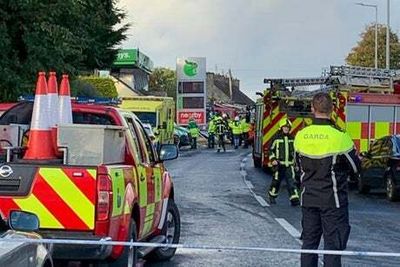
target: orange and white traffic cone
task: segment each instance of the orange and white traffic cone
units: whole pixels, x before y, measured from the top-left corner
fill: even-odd
[[[54,148],[52,142],[48,110],[47,87],[45,72],[40,72],[36,86],[35,98],[34,103],[28,144],[24,159],[33,160],[47,160],[56,158]]]
[[[64,74],[62,77],[61,86],[60,84],[59,101],[60,105],[59,112],[59,122],[60,124],[64,124],[73,123],[72,116],[71,98],[70,95],[70,87],[68,75]]]
[[[58,153],[57,138],[57,129],[56,127],[59,123],[59,99],[56,72],[50,72],[49,74],[48,85],[48,94],[47,92],[48,105],[49,111],[48,109],[50,127],[52,134],[52,142],[54,149],[55,153],[59,156],[61,156],[62,155]]]

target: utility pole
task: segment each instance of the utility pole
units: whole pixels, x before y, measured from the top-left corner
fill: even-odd
[[[390,69],[390,0],[387,0],[387,19],[386,36],[386,69]]]
[[[232,73],[230,68],[228,72],[229,84],[230,99],[231,103],[233,100],[233,96],[232,81]]]

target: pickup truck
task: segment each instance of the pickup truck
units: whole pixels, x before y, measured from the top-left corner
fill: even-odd
[[[33,102],[26,101],[15,105],[0,117],[0,136],[20,136],[6,142],[13,148],[8,150],[6,160],[0,167],[0,212],[3,220],[7,220],[11,210],[21,210],[37,214],[41,223],[39,233],[45,238],[53,238],[106,241],[136,241],[166,243],[178,243],[180,235],[180,215],[174,200],[174,189],[172,180],[162,161],[177,158],[178,152],[175,145],[163,145],[156,152],[140,120],[131,112],[124,111],[115,107],[92,104],[72,104],[73,124],[58,126],[58,142],[64,142],[64,155],[62,159],[43,161],[23,160],[24,145],[29,137],[29,126],[32,114]],[[134,266],[139,257],[149,260],[167,260],[174,256],[176,249],[170,248],[132,248],[120,246],[98,245],[56,245],[53,249],[53,258],[64,260],[85,260],[94,264],[102,264],[106,263],[110,266]],[[15,134],[3,134],[10,130],[15,130]]]

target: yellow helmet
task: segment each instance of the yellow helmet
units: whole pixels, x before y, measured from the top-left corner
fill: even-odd
[[[281,128],[285,126],[286,126],[290,128],[291,128],[292,124],[287,118],[283,118],[285,119],[281,119],[279,122],[279,128]]]

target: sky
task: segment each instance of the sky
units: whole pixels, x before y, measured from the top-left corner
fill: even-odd
[[[246,0],[121,0],[118,5],[127,12],[126,22],[131,24],[127,40],[122,43],[122,48],[138,48],[153,60],[155,67],[167,67],[175,69],[176,57],[207,57],[207,71],[225,73],[231,68],[233,76],[240,80],[241,90],[253,99],[257,98],[255,92],[264,90],[263,79],[269,77],[315,77],[320,75],[323,69],[333,65],[343,65],[345,57],[356,44],[366,25],[375,22],[375,9],[355,5],[356,2],[378,5],[378,23],[386,23],[387,0]],[[400,29],[400,0],[391,0],[391,29],[399,35]]]

